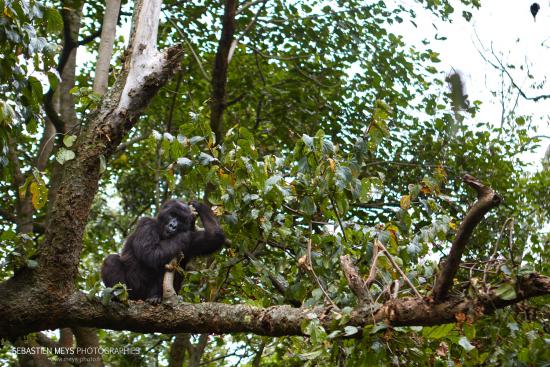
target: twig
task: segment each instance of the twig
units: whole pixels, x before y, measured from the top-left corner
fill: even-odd
[[[238,44],[242,39],[252,28],[257,21],[259,15],[265,7],[267,3],[268,0],[262,0],[263,3],[256,13],[253,18],[245,28],[245,29],[237,38],[233,40],[229,49],[227,63],[231,62],[234,52]]]
[[[180,35],[196,61],[202,74],[205,79],[206,80],[210,80],[210,79],[204,68],[202,63],[198,55],[195,51],[193,47],[183,32],[179,27],[172,19],[170,16],[165,16],[168,20]],[[167,13],[164,14],[167,15]]]
[[[511,217],[506,219],[506,220],[502,226],[498,237],[493,249],[492,254],[489,259],[490,260],[486,262],[484,269],[483,282],[483,284],[486,284],[487,272],[490,265],[496,257],[497,256],[498,246],[502,238],[504,230],[509,222],[510,221],[514,219]]]
[[[531,100],[536,102],[543,99],[550,99],[550,94],[534,96],[527,96],[527,95],[516,82],[508,70],[503,64],[499,57],[496,54],[491,44],[490,52],[498,64],[497,65],[486,57],[479,48],[476,47],[477,50],[482,59],[494,68],[502,73],[506,74],[512,85],[525,100]],[[488,51],[479,37],[476,31],[475,33],[476,37],[480,45],[484,51]]]
[[[377,274],[377,261],[380,255],[379,248],[376,244],[373,244],[373,254],[371,264],[371,266],[367,280],[365,282],[365,286],[369,289],[371,284],[374,282]]]
[[[512,220],[509,225],[509,240],[508,244],[510,255],[510,259],[513,266],[515,269],[517,266],[517,265],[514,258],[513,247],[513,241],[514,221]],[[520,262],[521,264],[521,259]]]
[[[142,141],[148,138],[149,136],[149,134],[147,132],[146,134],[135,137],[126,141],[126,142],[119,144],[120,145],[116,148],[116,152],[121,152],[125,150],[128,147],[134,144],[135,143]]]
[[[329,194],[329,199],[333,208],[334,212],[338,222],[341,229],[343,238],[344,238],[345,242],[348,242],[347,237],[345,233],[345,229],[341,220],[340,216],[338,212],[338,209],[333,198],[331,194]]]
[[[336,304],[332,301],[328,294],[322,285],[314,270],[312,262],[311,252],[312,244],[312,224],[310,221],[309,226],[309,237],[307,247],[307,260],[309,267],[309,269],[318,284],[319,287],[323,293],[325,297],[333,307],[338,308]]]
[[[396,271],[398,271],[403,279],[411,288],[415,294],[418,298],[422,299],[421,295],[403,271],[397,264],[393,258],[393,257],[388,251],[382,243],[377,239],[374,240],[374,245],[378,247],[382,250]]]
[[[267,2],[267,0],[257,0],[255,1],[250,1],[244,4],[243,5],[240,9],[237,10],[236,15],[240,15],[242,13],[248,8],[257,4]]]

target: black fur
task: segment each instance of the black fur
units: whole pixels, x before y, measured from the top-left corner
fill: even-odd
[[[183,268],[193,257],[214,253],[222,247],[225,241],[225,236],[223,232],[208,206],[202,203],[193,202],[191,203],[198,213],[205,231],[195,231],[195,218],[189,206],[176,199],[172,199],[164,203],[156,218],[145,217],[140,219],[134,232],[127,238],[121,254],[111,254],[104,261],[101,272],[102,279],[106,287],[111,287],[118,283],[122,283],[127,286],[129,293],[129,298],[133,300],[148,300],[152,302],[157,302],[162,299],[162,283],[166,264],[174,257],[184,254],[180,264]],[[174,288],[178,293],[182,284],[182,275],[176,272],[174,282]]]

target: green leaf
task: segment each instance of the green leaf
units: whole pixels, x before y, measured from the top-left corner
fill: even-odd
[[[18,188],[18,192],[20,199],[24,199],[26,195],[26,193],[28,186],[32,181],[32,177],[27,177],[24,184]]]
[[[56,160],[62,165],[66,162],[75,158],[75,153],[71,150],[66,149],[64,148],[60,148],[56,156]]]
[[[309,136],[305,134],[302,135],[302,140],[307,147],[312,150],[314,149],[314,141],[313,137]]]
[[[421,188],[421,186],[417,184],[410,184],[408,188],[409,188],[409,191],[410,199],[413,200],[417,198],[420,192]]]
[[[375,334],[383,330],[386,330],[388,327],[388,325],[384,323],[379,323],[375,325],[370,332],[370,334]]]
[[[52,34],[56,34],[62,31],[63,27],[63,20],[60,14],[56,9],[50,8],[46,8],[44,12],[44,17],[47,23],[46,29],[47,33]]]
[[[177,161],[176,161],[179,166],[184,167],[190,167],[193,165],[193,161],[187,158],[183,157],[179,158],[178,157]]]
[[[519,117],[515,119],[515,121],[518,126],[524,126],[526,121],[524,117]]]
[[[76,141],[77,137],[76,135],[65,135],[63,139],[63,144],[67,147],[71,147],[74,143]]]
[[[300,354],[300,356],[301,358],[307,360],[312,360],[318,357],[322,354],[322,350],[319,350],[311,352]]]
[[[410,195],[403,195],[400,201],[400,205],[401,209],[406,210],[410,208],[411,200],[411,199]]]
[[[201,152],[198,157],[198,159],[201,165],[205,166],[208,165],[213,162],[217,159],[208,154]]]
[[[43,98],[43,91],[41,82],[36,78],[32,76],[31,75],[28,79],[29,87],[31,91],[32,97],[36,103],[41,103]]]
[[[103,290],[101,297],[101,303],[105,306],[107,306],[109,303],[112,297],[112,295],[113,289],[108,287]]]
[[[4,101],[0,101],[0,123],[2,123],[6,125],[11,125],[12,122],[15,116],[15,113],[13,109],[8,103]]]
[[[309,216],[314,215],[317,210],[316,206],[312,198],[308,196],[305,196],[301,201],[300,206],[300,210],[305,214]]]
[[[512,300],[516,298],[517,298],[517,296],[514,285],[511,283],[502,283],[494,292],[496,296],[503,300]]]
[[[430,339],[440,339],[446,336],[454,329],[455,325],[454,323],[449,323],[451,324],[446,324],[430,327],[424,327],[422,333],[423,336]]]
[[[352,174],[351,170],[347,167],[346,167],[341,166],[336,169],[336,185],[338,188],[343,189],[347,187],[351,182],[352,178]]]
[[[190,140],[189,138],[189,142],[192,146],[193,145],[197,143],[205,140],[206,139],[202,136],[193,136]]]

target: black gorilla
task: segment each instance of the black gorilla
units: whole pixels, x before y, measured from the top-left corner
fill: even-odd
[[[184,266],[194,257],[213,253],[221,248],[225,241],[225,236],[208,206],[202,203],[192,202],[191,204],[197,212],[204,227],[204,231],[196,231],[195,226],[195,216],[190,206],[176,199],[172,199],[163,204],[156,218],[145,217],[140,219],[135,230],[127,239],[121,254],[111,254],[104,261],[101,272],[102,279],[106,287],[111,287],[118,283],[124,283],[128,289],[130,300],[146,300],[157,304],[162,298],[162,287],[165,265],[178,255],[183,254],[180,265]],[[174,288],[177,293],[182,285],[182,275],[176,272],[174,280]]]

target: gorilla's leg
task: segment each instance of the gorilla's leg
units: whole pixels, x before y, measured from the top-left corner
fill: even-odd
[[[101,271],[101,276],[104,283],[106,287],[112,287],[118,283],[126,284],[125,273],[124,268],[119,255],[117,254],[111,254],[104,260]]]

